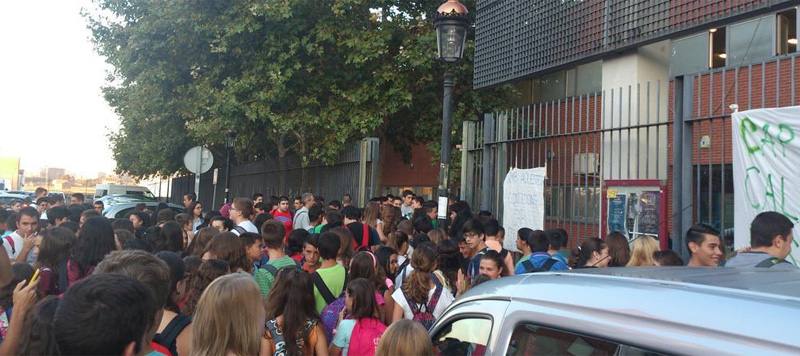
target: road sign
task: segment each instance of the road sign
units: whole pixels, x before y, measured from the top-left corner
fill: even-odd
[[[213,164],[213,155],[211,151],[204,147],[200,146],[195,146],[187,151],[184,157],[184,164],[189,171],[195,174],[195,184],[194,189],[195,195],[199,202],[199,197],[200,175],[210,170]]]
[[[184,164],[189,171],[196,174],[202,174],[208,171],[212,166],[214,161],[212,152],[206,148],[201,146],[195,146],[187,151],[184,157]]]

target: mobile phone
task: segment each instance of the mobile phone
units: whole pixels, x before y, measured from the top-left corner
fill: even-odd
[[[33,275],[30,280],[29,284],[32,283],[36,282],[38,280],[39,276],[41,270],[40,269],[36,269]]]

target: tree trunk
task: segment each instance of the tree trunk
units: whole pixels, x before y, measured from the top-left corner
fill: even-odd
[[[286,157],[288,150],[284,143],[285,134],[280,133],[277,138],[276,143],[278,154],[278,165],[279,175],[278,190],[276,195],[280,196],[281,195],[286,194],[286,185],[287,163],[287,159]]]

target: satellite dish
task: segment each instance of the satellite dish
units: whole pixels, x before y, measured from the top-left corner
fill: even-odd
[[[184,164],[189,171],[195,174],[203,174],[210,170],[214,162],[213,155],[211,151],[202,146],[195,146],[187,151],[184,157]]]

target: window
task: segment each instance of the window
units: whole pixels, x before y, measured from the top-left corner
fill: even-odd
[[[696,206],[695,209],[695,219],[697,223],[704,223],[709,225],[722,232],[732,229],[734,224],[734,196],[733,173],[731,164],[712,164],[709,168],[708,164],[694,165],[694,190]],[[727,247],[732,248],[732,241],[725,240]],[[723,173],[724,175],[724,186],[723,183]],[[724,206],[724,216],[723,213],[723,204]]]
[[[793,8],[790,10],[778,13],[776,17],[776,55],[782,55],[795,52],[797,48],[797,10]]]
[[[598,355],[631,355],[635,356],[656,355],[660,354],[625,345],[621,345],[615,342],[575,334],[529,324],[523,324],[516,327],[512,335],[506,354],[507,356],[550,355],[593,356]]]
[[[709,33],[705,32],[700,34],[672,41],[672,54],[670,62],[670,74],[673,76],[700,72],[708,69],[708,60],[707,53],[709,53]]]
[[[774,52],[772,48],[774,41],[773,35],[774,29],[774,16],[765,16],[763,17],[729,26],[730,37],[728,47],[728,57],[730,65],[738,65],[756,62],[773,56]]]
[[[486,354],[486,347],[488,343],[492,326],[492,321],[487,318],[472,317],[455,320],[441,329],[433,339],[433,345],[438,355],[448,356],[451,355],[464,355],[481,356]]]
[[[726,45],[726,29],[723,27],[709,30],[709,68],[716,68],[725,67],[727,58]]]

